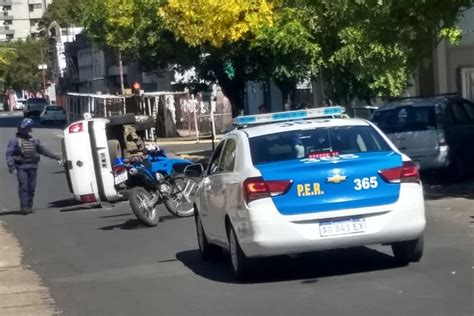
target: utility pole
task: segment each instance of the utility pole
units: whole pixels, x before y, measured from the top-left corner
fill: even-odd
[[[120,48],[118,52],[119,65],[119,69],[120,83],[121,95],[124,95],[124,84],[123,71],[122,56]]]
[[[42,72],[43,88],[43,93],[45,97],[47,95],[46,86],[46,82],[45,73],[46,65],[44,62],[44,57],[43,50],[42,39],[40,39],[40,44],[41,62],[41,66],[40,68]]]

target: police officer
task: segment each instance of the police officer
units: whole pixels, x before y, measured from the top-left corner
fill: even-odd
[[[7,165],[11,174],[17,173],[18,185],[18,189],[22,214],[27,214],[32,212],[33,200],[35,191],[36,183],[37,170],[41,155],[54,159],[61,163],[61,158],[51,152],[41,145],[39,140],[33,138],[31,135],[33,124],[33,120],[26,118],[18,123],[16,137],[10,140],[6,154]]]

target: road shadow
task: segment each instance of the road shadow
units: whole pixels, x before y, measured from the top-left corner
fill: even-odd
[[[21,211],[19,210],[15,210],[17,211],[12,211],[0,212],[0,216],[17,215],[25,216],[25,214]]]
[[[48,203],[48,207],[53,208],[63,208],[75,206],[82,204],[80,202],[73,198],[70,198],[68,199],[59,200],[51,202]]]
[[[129,230],[144,229],[149,228],[140,221],[137,219],[130,219],[123,223],[107,226],[98,228],[101,230],[108,231],[117,229],[124,230]]]
[[[254,274],[250,280],[253,283],[268,283],[295,280],[301,280],[301,284],[310,284],[317,283],[319,279],[329,277],[378,271],[399,268],[400,266],[392,256],[388,255],[367,247],[352,248],[318,252],[301,255],[295,258],[291,258],[287,256],[283,256],[260,259],[256,262],[254,269]],[[229,259],[227,254],[220,256],[211,262],[203,261],[198,250],[192,250],[181,252],[176,254],[176,258],[195,273],[200,276],[213,281],[228,283],[239,283],[234,278],[231,272]]]
[[[423,184],[425,199],[430,200],[435,200],[447,198],[457,198],[474,199],[474,175],[472,174],[467,175],[465,179],[457,180],[444,172],[432,172],[428,173],[422,173],[421,176]]]

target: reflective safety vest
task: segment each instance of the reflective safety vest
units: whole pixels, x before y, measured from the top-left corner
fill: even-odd
[[[37,145],[34,141],[30,139],[26,139],[18,138],[18,144],[20,151],[20,153],[21,157],[16,158],[22,163],[38,163],[40,159],[40,156],[37,149]]]

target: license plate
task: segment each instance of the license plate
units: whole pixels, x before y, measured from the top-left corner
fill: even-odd
[[[320,231],[320,235],[323,237],[332,236],[360,233],[367,231],[366,230],[365,220],[362,218],[358,219],[354,219],[339,221],[325,222],[321,222],[319,227]]]
[[[127,170],[116,175],[114,179],[116,185],[120,184],[128,180],[128,175]]]

